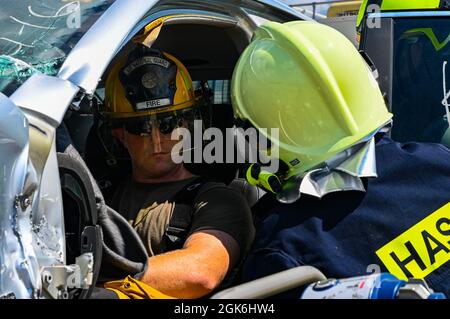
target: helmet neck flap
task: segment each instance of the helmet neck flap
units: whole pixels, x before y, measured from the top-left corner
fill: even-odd
[[[334,192],[345,191],[360,191],[365,192],[365,188],[361,178],[377,177],[375,145],[375,134],[389,131],[393,121],[389,121],[386,125],[371,134],[353,146],[342,152],[315,168],[310,170],[303,175],[291,177],[283,183],[282,189],[277,195],[277,201],[288,204],[295,202],[300,198],[302,193],[321,198],[326,195]]]

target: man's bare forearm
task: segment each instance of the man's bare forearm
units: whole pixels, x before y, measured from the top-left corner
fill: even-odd
[[[230,247],[228,240],[223,240],[222,236],[214,236],[208,233],[199,232],[188,238],[183,249],[178,250],[152,257],[148,259],[148,267],[141,280],[156,289],[171,296],[179,298],[198,298],[208,294],[218,286],[225,276],[230,266],[230,257],[229,253]],[[232,246],[231,251],[236,250]],[[235,251],[231,254],[235,255]]]

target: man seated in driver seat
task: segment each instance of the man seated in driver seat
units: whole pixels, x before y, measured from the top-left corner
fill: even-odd
[[[254,233],[250,209],[244,197],[236,191],[223,184],[210,182],[190,173],[183,164],[176,164],[172,159],[172,148],[180,141],[171,139],[172,132],[179,127],[190,127],[195,119],[200,119],[200,104],[195,97],[191,77],[182,63],[170,54],[149,48],[139,43],[132,52],[118,61],[106,79],[105,108],[101,113],[109,122],[112,128],[112,134],[128,149],[132,165],[132,175],[123,180],[114,197],[111,206],[130,223],[143,242],[148,256],[145,269],[139,274],[130,274],[139,280],[139,285],[147,285],[168,296],[179,298],[198,298],[208,294],[229,279],[249,248]],[[122,289],[118,295],[127,294]],[[112,288],[120,290],[120,285]]]

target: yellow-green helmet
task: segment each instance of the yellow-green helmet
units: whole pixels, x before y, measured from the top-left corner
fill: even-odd
[[[279,147],[279,157],[289,168],[285,177],[300,175],[353,145],[388,122],[392,116],[388,111],[377,83],[369,67],[350,41],[337,31],[327,26],[314,22],[295,21],[283,24],[271,22],[257,28],[251,43],[242,54],[235,68],[232,80],[232,102],[236,117],[249,121],[262,132],[271,132],[271,128],[279,128],[279,139],[268,136],[272,143],[272,147]]]

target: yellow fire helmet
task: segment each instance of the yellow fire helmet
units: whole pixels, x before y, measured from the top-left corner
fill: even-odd
[[[278,147],[278,158],[287,166],[283,178],[299,176],[359,142],[390,121],[392,115],[388,111],[377,83],[368,65],[353,45],[344,35],[332,28],[315,22],[297,21],[282,24],[273,22],[262,25],[256,30],[252,41],[241,56],[234,71],[231,88],[233,109],[237,117],[248,121],[270,139],[272,147]],[[270,136],[272,128],[279,129],[277,137]]]
[[[139,43],[136,48],[129,54],[119,59],[107,77],[105,91],[105,108],[102,114],[108,118],[117,119],[133,118],[177,111],[192,107],[196,104],[196,99],[191,78],[186,68],[180,61],[170,54],[146,47]]]

